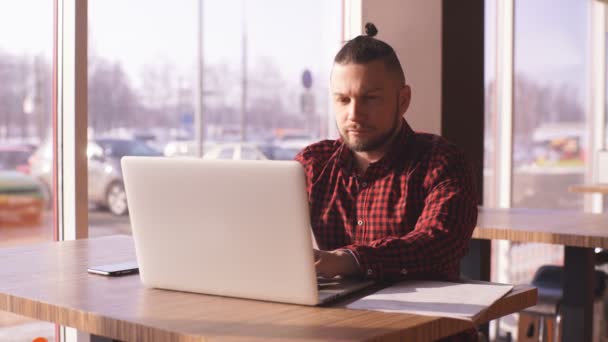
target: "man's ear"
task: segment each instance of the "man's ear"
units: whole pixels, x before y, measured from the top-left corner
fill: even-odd
[[[406,85],[405,85],[400,89],[399,96],[399,111],[403,116],[409,107],[411,99],[411,90],[410,86]]]

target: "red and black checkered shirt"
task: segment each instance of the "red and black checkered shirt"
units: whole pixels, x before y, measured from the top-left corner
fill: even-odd
[[[419,278],[430,279],[455,280],[459,279],[459,264],[466,251],[477,220],[477,200],[471,169],[462,152],[443,138],[432,134],[415,133],[403,119],[402,129],[383,158],[371,164],[362,175],[357,175],[353,152],[345,146],[342,139],[322,141],[308,146],[297,155],[296,159],[304,166],[310,203],[312,228],[320,250],[348,249],[353,252],[366,278],[376,280],[395,280]]]

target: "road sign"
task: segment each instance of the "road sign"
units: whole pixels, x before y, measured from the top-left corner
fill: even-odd
[[[312,86],[312,76],[311,72],[307,69],[305,69],[302,74],[302,82],[303,86],[307,89],[310,89]]]
[[[315,109],[315,101],[314,96],[310,91],[306,91],[300,95],[300,108],[302,113],[306,114],[310,114],[314,113]]]

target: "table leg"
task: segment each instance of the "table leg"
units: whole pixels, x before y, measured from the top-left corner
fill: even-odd
[[[469,250],[461,262],[461,274],[466,277],[475,280],[490,281],[491,261],[491,240],[471,239],[469,246]]]
[[[592,323],[594,292],[595,282],[594,275],[594,254],[592,248],[573,247],[565,246],[564,269],[563,297],[561,305],[562,317],[562,341],[573,341],[590,342],[592,339]]]
[[[475,280],[490,281],[491,255],[491,240],[471,239],[469,246],[469,250],[461,262],[461,276]],[[485,323],[477,328],[488,336],[489,336],[489,323]]]

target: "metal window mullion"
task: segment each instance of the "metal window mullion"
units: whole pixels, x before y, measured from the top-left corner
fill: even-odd
[[[57,157],[57,165],[56,176],[58,203],[58,230],[57,235],[59,240],[71,240],[88,237],[87,161],[86,156],[88,122],[87,115],[87,0],[58,0],[57,53],[57,107]]]
[[[605,144],[606,130],[606,115],[604,111],[604,107],[606,102],[606,70],[606,4],[599,1],[592,1],[589,6],[590,28],[589,64],[588,71],[588,95],[587,132],[590,134],[587,139],[588,143],[587,152],[587,161],[585,167],[585,183],[596,183],[598,178],[597,151],[601,149],[606,148]],[[585,211],[596,213],[601,213],[603,210],[603,199],[601,194],[585,194]]]
[[[198,0],[197,15],[197,39],[196,44],[197,48],[196,65],[195,100],[194,124],[196,144],[196,156],[202,158],[204,153],[205,125],[203,96],[204,86],[204,48],[203,50],[204,27],[203,23],[204,17],[204,5],[203,0]]]
[[[498,0],[496,10],[497,25],[496,30],[496,111],[496,126],[494,143],[495,163],[494,168],[495,172],[494,185],[496,197],[493,201],[498,208],[509,208],[512,204],[512,189],[513,169],[512,165],[513,143],[513,106],[514,54],[514,0]],[[499,282],[510,282],[508,271],[510,262],[509,256],[510,241],[499,241],[494,244],[498,262],[496,276]]]
[[[345,0],[344,5],[344,35],[342,38],[344,42],[362,34],[362,0]]]
[[[496,93],[497,99],[497,129],[495,143],[496,163],[495,168],[497,172],[496,182],[497,206],[501,208],[509,208],[512,204],[512,181],[513,167],[512,163],[513,145],[513,105],[514,61],[514,0],[498,0],[497,5],[497,61],[496,65],[497,85]]]
[[[349,40],[363,33],[363,26],[362,24],[363,16],[362,0],[342,0],[342,10],[341,17],[342,15],[341,44],[343,44]],[[336,126],[334,115],[332,115],[333,109],[331,101],[328,101],[327,106],[328,106],[327,125],[327,136],[323,138],[334,139],[339,136]]]
[[[86,152],[88,123],[87,100],[88,91],[87,78],[87,31],[88,0],[56,0],[57,12],[55,47],[57,53],[56,64],[57,75],[55,84],[57,97],[55,102],[56,124],[55,136],[53,140],[56,146],[54,181],[57,200],[56,211],[56,236],[59,241],[80,239],[88,237],[88,183],[87,156]],[[59,327],[59,341],[70,342],[78,341],[78,333],[76,329],[65,327]]]

